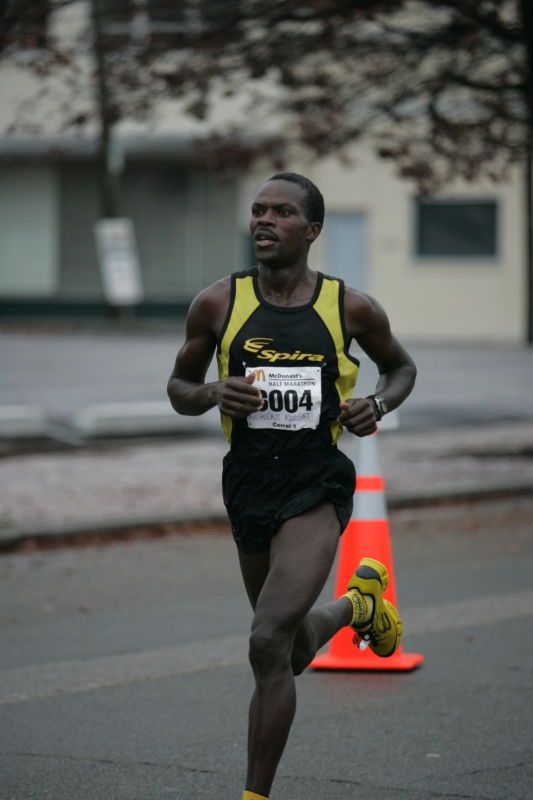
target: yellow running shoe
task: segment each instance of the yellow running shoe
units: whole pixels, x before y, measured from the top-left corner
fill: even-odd
[[[377,655],[384,658],[391,656],[399,647],[402,633],[402,623],[399,613],[392,603],[382,597],[388,583],[388,574],[385,566],[380,562],[371,558],[363,558],[360,563],[349,583],[346,595],[351,599],[355,609],[361,602],[353,595],[368,595],[372,596],[374,603],[373,611],[370,620],[363,623],[353,622],[351,626],[362,641],[368,641],[369,648]]]

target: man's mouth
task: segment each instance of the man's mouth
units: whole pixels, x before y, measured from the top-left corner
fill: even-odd
[[[262,249],[267,248],[272,246],[279,241],[278,237],[273,233],[269,231],[259,231],[254,234],[254,241],[257,247]]]

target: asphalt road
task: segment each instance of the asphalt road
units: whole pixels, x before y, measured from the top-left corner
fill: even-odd
[[[250,618],[229,534],[223,532],[105,546],[29,552],[0,558],[0,702],[1,800],[239,800],[242,789],[247,707],[253,683],[245,655]],[[299,708],[271,800],[434,800],[438,798],[474,798],[478,800],[526,800],[532,796],[533,600],[531,577],[533,566],[533,500],[525,498],[477,505],[398,511],[391,517],[398,595],[406,626],[404,650],[424,653],[424,667],[410,674],[306,672],[298,681]]]

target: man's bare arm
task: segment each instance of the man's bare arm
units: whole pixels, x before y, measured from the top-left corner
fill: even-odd
[[[222,298],[222,292],[214,287],[210,287],[198,295],[192,302],[187,316],[185,341],[177,355],[174,367],[167,386],[168,396],[173,407],[179,414],[198,415],[203,413],[216,405],[214,383],[205,384],[205,376],[216,347],[217,300]]]
[[[412,391],[416,377],[416,367],[412,359],[396,338],[392,334],[386,313],[376,300],[366,295],[347,289],[345,299],[346,326],[349,337],[354,338],[378,368],[380,375],[374,392],[384,398],[389,410],[398,407]],[[377,429],[373,403],[365,398],[356,398],[341,405],[341,413],[339,420],[351,432],[363,437]]]
[[[172,406],[178,413],[186,415],[199,415],[216,406],[224,413],[234,418],[244,417],[261,407],[263,402],[259,392],[251,385],[255,378],[253,374],[247,378],[241,377],[231,377],[224,381],[205,383],[205,376],[216,348],[217,338],[222,328],[229,302],[229,280],[218,282],[199,294],[192,303],[187,318],[185,343],[178,353],[173,371],[168,382],[167,391]]]

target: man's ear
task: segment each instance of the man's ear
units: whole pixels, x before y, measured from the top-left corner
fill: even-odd
[[[322,228],[321,224],[317,222],[314,222],[309,224],[306,236],[307,240],[310,244],[314,242],[318,237],[320,233]]]

